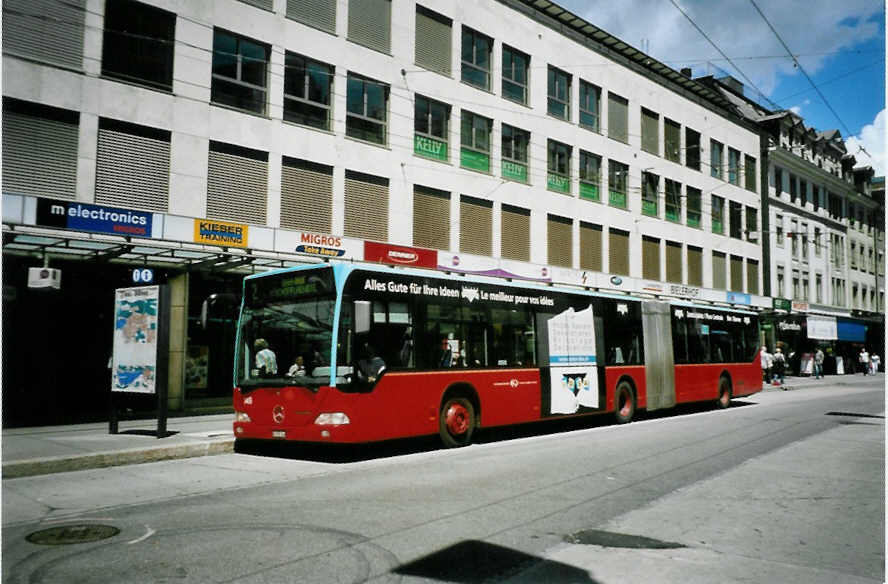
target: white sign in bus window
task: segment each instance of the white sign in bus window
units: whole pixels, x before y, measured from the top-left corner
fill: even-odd
[[[551,397],[550,404],[550,413],[576,413],[580,406],[595,408],[599,407],[596,361],[596,348],[593,310],[591,306],[584,310],[577,312],[570,308],[548,320],[549,357]]]
[[[156,390],[156,375],[158,340],[158,314],[160,286],[155,286],[117,289],[115,301],[112,370],[112,391],[154,394]]]

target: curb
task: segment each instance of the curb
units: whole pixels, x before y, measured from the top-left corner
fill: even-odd
[[[234,451],[234,437],[204,443],[142,449],[137,449],[90,454],[86,455],[51,457],[4,463],[2,467],[2,479],[17,478],[39,475],[144,463],[230,453]]]

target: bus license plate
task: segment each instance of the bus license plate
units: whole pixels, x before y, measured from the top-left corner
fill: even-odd
[[[285,431],[283,430],[273,430],[272,433],[272,437],[276,439],[285,439],[286,435]]]

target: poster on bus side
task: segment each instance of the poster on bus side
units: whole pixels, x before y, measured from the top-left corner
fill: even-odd
[[[156,376],[158,345],[158,315],[160,286],[141,287],[117,289],[115,295],[112,370],[112,391],[152,394],[156,393]]]
[[[591,307],[577,312],[570,308],[548,320],[549,359],[551,396],[550,414],[568,414],[577,412],[582,407],[598,408],[598,383],[596,365],[596,349],[593,308]]]

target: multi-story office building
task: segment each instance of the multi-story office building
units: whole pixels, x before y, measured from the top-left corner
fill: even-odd
[[[763,160],[759,121],[745,118],[726,94],[652,58],[547,0],[495,0],[467,3],[450,0],[146,0],[7,0],[3,6],[4,417],[7,423],[70,418],[76,413],[103,412],[108,390],[114,291],[149,276],[173,290],[169,367],[170,407],[177,409],[228,402],[234,325],[223,301],[211,304],[207,327],[200,326],[202,302],[214,293],[238,292],[243,273],[327,259],[418,262],[431,268],[491,274],[607,290],[769,308],[776,275],[764,267],[762,192],[775,173]],[[28,288],[28,267],[61,268],[60,291]],[[823,259],[823,294],[832,294],[833,271]],[[791,255],[781,260],[788,277],[796,265]],[[810,219],[809,260],[817,256]],[[823,257],[832,253],[824,227]]]
[[[825,346],[836,355],[852,361],[863,343],[880,353],[884,350],[884,197],[873,196],[873,171],[871,167],[856,167],[855,153],[848,153],[839,130],[819,132],[807,126],[801,117],[790,111],[770,111],[743,97],[743,86],[734,79],[701,79],[737,105],[737,111],[761,127],[763,145],[762,162],[767,171],[766,188],[762,189],[764,260],[768,268],[765,278],[765,294],[773,297],[776,310],[767,321],[769,344],[780,342],[800,357],[818,345]]]

